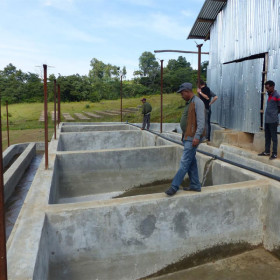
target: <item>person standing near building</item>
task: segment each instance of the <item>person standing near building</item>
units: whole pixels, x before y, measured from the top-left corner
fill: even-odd
[[[268,96],[266,109],[265,112],[265,151],[257,155],[262,156],[270,156],[271,161],[272,160],[277,158],[277,145],[278,147],[277,130],[278,124],[279,122],[278,115],[280,112],[280,95],[275,89],[274,90],[275,84],[274,82],[270,80],[265,83],[265,87]],[[273,148],[271,156],[270,155],[271,139],[273,143]]]
[[[218,98],[210,89],[207,85],[203,80],[200,80],[200,89],[199,87],[197,91],[199,94],[201,99],[204,103],[206,112],[205,111],[205,116],[206,136],[208,141],[210,141],[211,129],[211,125],[210,121],[211,115],[211,106]]]
[[[143,118],[142,130],[144,130],[147,124],[147,130],[149,130],[150,126],[150,117],[152,109],[152,107],[146,100],[146,98],[144,98],[141,100],[143,104],[142,110]]]
[[[190,186],[182,188],[187,191],[194,191],[201,192],[201,185],[199,181],[197,164],[196,157],[196,151],[199,144],[203,139],[205,134],[205,108],[203,103],[200,98],[193,93],[191,83],[183,83],[177,92],[181,94],[182,98],[186,101],[186,104],[181,118],[180,125],[183,133],[182,135],[182,139],[184,146],[183,154],[182,155],[179,169],[176,174],[173,180],[169,189],[164,192],[169,196],[172,196],[178,191],[179,187],[184,179],[185,175],[188,174],[190,181]]]

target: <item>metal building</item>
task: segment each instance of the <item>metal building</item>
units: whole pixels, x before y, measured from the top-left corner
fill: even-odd
[[[264,87],[265,80],[273,80],[276,85],[276,90],[280,91],[280,0],[205,0],[204,4],[187,39],[199,39],[210,40],[210,50],[209,65],[207,75],[207,82],[209,86],[219,97],[212,109],[212,114],[211,121],[218,124],[223,127],[253,133],[259,132],[263,125],[264,118],[263,117],[267,98]]]

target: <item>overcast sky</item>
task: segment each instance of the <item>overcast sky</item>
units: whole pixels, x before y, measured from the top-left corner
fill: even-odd
[[[197,50],[195,40],[186,40],[190,30],[205,0],[0,0],[0,69],[2,70],[7,64],[11,63],[25,72],[34,72],[40,74],[40,68],[35,67],[45,63],[55,67],[48,69],[48,73],[67,75],[76,74],[87,75],[90,69],[90,62],[93,57],[101,61],[122,67],[127,66],[127,78],[133,78],[133,71],[138,69],[140,55],[145,51],[152,51],[162,49]],[[164,59],[164,66],[171,57],[176,59],[181,54],[173,53],[156,54],[157,59]],[[196,68],[197,64],[197,55],[185,55],[186,59]],[[203,51],[208,51],[208,43],[204,43]],[[207,56],[203,56],[202,61],[207,60]],[[197,39],[198,43],[204,42]]]

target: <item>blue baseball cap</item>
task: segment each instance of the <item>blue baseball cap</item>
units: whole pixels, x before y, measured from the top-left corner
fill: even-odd
[[[192,90],[192,84],[187,82],[186,82],[182,84],[181,84],[178,91],[176,92],[179,93],[180,93],[184,90]]]

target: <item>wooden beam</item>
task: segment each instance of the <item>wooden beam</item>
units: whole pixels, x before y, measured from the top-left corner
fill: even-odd
[[[192,35],[187,38],[188,39],[200,39],[204,40],[205,38],[205,36],[200,36]]]
[[[212,19],[209,19],[199,18],[196,20],[199,22],[212,23],[216,20]]]
[[[210,30],[207,35],[204,39],[204,41],[206,41],[210,39]]]

